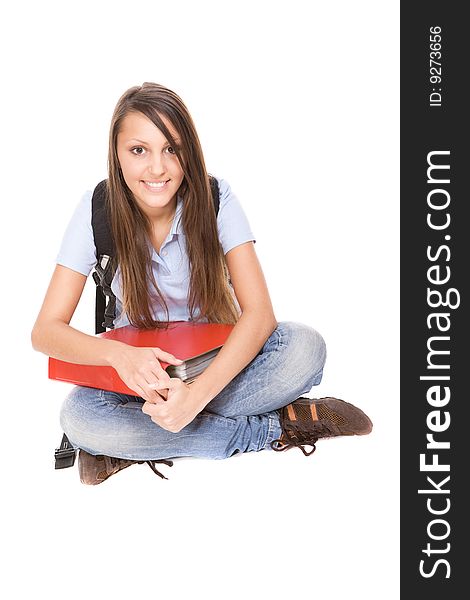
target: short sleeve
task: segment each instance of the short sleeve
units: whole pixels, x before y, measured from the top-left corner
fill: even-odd
[[[73,214],[64,234],[58,254],[56,258],[56,263],[69,268],[82,274],[88,276],[92,270],[96,263],[96,253],[91,222],[91,205],[92,191],[87,191],[82,197]]]
[[[219,237],[223,250],[224,254],[226,254],[235,247],[248,241],[256,241],[245,213],[238,199],[231,189],[229,185],[225,180],[217,178],[219,185],[219,195],[220,199],[219,210],[217,220]]]

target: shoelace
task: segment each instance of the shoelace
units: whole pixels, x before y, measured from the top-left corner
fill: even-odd
[[[161,460],[156,460],[140,461],[140,463],[144,463],[144,462],[150,467],[153,472],[161,478],[165,479],[169,479],[159,471],[157,469],[155,466],[156,463],[161,463],[171,467],[173,466],[173,461],[164,459],[159,459]]]
[[[305,456],[309,456],[315,452],[316,448],[316,442],[323,437],[331,437],[333,434],[327,425],[318,423],[316,426],[316,431],[314,432],[302,430],[297,424],[297,426],[292,423],[284,424],[283,434],[287,437],[284,441],[282,438],[271,441],[271,448],[276,451],[284,451],[293,447],[299,447]],[[308,451],[304,447],[305,445],[312,446],[312,450]]]
[[[153,472],[161,478],[169,480],[168,478],[159,471],[155,466],[156,463],[161,463],[171,467],[173,466],[173,461],[166,459],[157,459],[159,460],[135,461],[128,461],[130,462],[134,462],[138,464],[146,464],[150,467]],[[124,459],[121,459],[113,457],[107,457],[113,467],[119,469]]]

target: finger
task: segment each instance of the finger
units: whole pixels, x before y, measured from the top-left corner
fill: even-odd
[[[133,385],[132,385],[131,389],[137,393],[139,397],[140,397],[144,398],[145,394],[145,392],[143,388],[139,385],[135,384]]]
[[[149,361],[149,373],[152,377],[148,379],[148,383],[153,383],[154,377],[158,380],[166,380],[170,378],[169,374],[162,368],[160,362],[157,360],[153,360]]]
[[[147,399],[144,399],[148,402],[149,402],[154,405],[162,404],[162,403],[166,402],[167,398],[167,391],[165,390],[163,391],[159,391],[154,394],[147,394]]]
[[[150,417],[153,422],[163,428],[162,422],[164,419],[158,406],[147,402],[141,407],[142,412]]]
[[[164,390],[159,390],[157,391],[157,395],[159,395],[161,397],[162,401],[166,401],[168,397],[168,390],[162,389]]]
[[[142,412],[146,414],[151,417],[155,416],[156,412],[155,407],[156,409],[156,405],[147,401],[141,407]]]
[[[174,389],[181,386],[183,383],[181,379],[177,378],[170,378],[164,381],[159,381],[149,385],[150,388],[158,391]]]
[[[161,368],[160,362],[157,360],[150,360],[143,364],[138,371],[138,382],[143,390],[144,390],[142,396],[145,399],[154,403],[161,397],[155,393],[155,389],[151,386],[161,381],[166,380],[170,378],[169,374]],[[166,400],[166,394],[163,394],[163,399]]]
[[[164,351],[159,348],[153,348],[154,352],[157,357],[158,358],[163,361],[173,365],[178,365],[182,364],[183,360],[175,357],[174,355],[168,352]]]
[[[140,390],[140,396],[145,400],[154,404],[166,400],[166,394],[161,394],[152,387],[155,383],[153,376],[151,381],[149,383],[150,376],[148,375],[140,374],[139,378],[135,381],[137,385]]]
[[[149,388],[153,390],[156,395],[159,399],[158,401],[163,401],[161,402],[167,401],[168,397],[169,390],[167,388],[155,389],[159,384],[158,385],[158,382],[153,384],[149,384]]]

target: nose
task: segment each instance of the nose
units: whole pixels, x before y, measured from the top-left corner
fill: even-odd
[[[153,154],[149,163],[149,171],[153,176],[158,177],[164,173],[166,169],[164,159],[161,154]]]

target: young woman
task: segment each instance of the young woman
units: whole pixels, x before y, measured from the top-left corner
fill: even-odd
[[[82,364],[112,366],[135,396],[76,386],[67,397],[61,411],[61,425],[73,445],[79,449],[79,470],[82,483],[96,484],[135,462],[148,462],[158,474],[153,463],[184,456],[220,459],[242,452],[300,447],[307,455],[321,437],[368,434],[373,423],[359,408],[336,398],[307,399],[301,396],[320,383],[326,355],[324,340],[313,328],[296,322],[277,322],[254,246],[255,239],[241,205],[225,180],[218,179],[220,207],[215,215],[208,174],[196,129],[184,103],[174,92],[153,82],[128,89],[117,102],[111,122],[106,193],[118,267],[111,286],[116,296],[116,327],[130,324],[140,328],[155,328],[168,321],[202,321],[234,324],[233,330],[215,359],[191,385],[170,376],[160,367],[160,360],[176,365],[181,362],[162,348],[140,348],[82,333],[69,325],[88,277],[97,261],[91,221],[91,192],[86,193],[77,207],[63,239],[53,276],[32,332],[33,347],[51,357]]]

